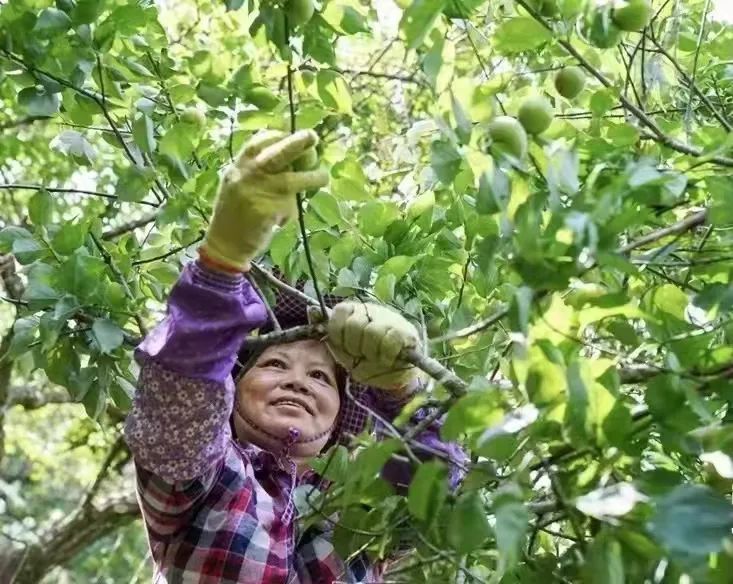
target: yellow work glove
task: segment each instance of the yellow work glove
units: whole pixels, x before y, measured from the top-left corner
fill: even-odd
[[[321,168],[299,171],[290,170],[301,157],[305,160],[317,160],[315,149],[319,137],[311,130],[301,130],[292,134],[271,130],[260,132],[245,144],[235,162],[226,170],[220,185],[213,216],[202,247],[203,256],[223,267],[239,271],[248,270],[250,260],[267,247],[271,239],[273,226],[283,224],[297,213],[296,194],[302,191],[321,188],[328,183],[328,172]]]
[[[400,353],[406,349],[418,347],[420,343],[417,329],[399,313],[383,305],[350,301],[344,301],[335,306],[327,324],[327,343],[337,361],[350,372],[352,378],[361,383],[387,390],[400,391],[407,389],[417,379],[419,371],[411,364],[399,358]]]

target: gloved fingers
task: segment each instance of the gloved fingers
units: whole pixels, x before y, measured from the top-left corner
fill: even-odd
[[[345,302],[340,302],[335,306],[327,323],[327,330],[329,343],[340,352],[345,348],[345,341],[344,337],[346,329],[346,322],[353,312],[353,303]]]
[[[363,358],[363,338],[364,330],[368,322],[366,311],[362,305],[353,302],[353,313],[345,320],[343,336],[344,343],[343,348],[348,354],[358,358]]]
[[[286,191],[290,194],[300,192],[311,190],[316,190],[326,186],[329,181],[329,171],[322,167],[314,170],[282,172],[276,176],[281,178]]]
[[[299,130],[264,148],[254,158],[254,164],[260,170],[270,173],[277,173],[286,169],[291,163],[302,155],[310,148],[314,146],[318,143],[318,135],[312,130]]]
[[[384,331],[381,337],[378,348],[378,358],[379,362],[391,367],[393,367],[398,360],[401,351],[405,348],[404,337],[400,332],[391,327]]]
[[[384,324],[372,320],[367,322],[367,325],[364,327],[362,341],[362,355],[366,360],[376,362],[380,361],[380,347],[385,331]]]
[[[288,134],[280,130],[274,130],[268,129],[257,132],[244,146],[240,154],[238,161],[255,158],[263,149],[278,142]]]

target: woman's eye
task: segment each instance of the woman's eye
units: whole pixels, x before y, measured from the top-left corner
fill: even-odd
[[[279,359],[273,358],[274,359],[269,359],[263,363],[264,368],[265,367],[269,367],[282,368],[282,369],[286,368],[285,362]]]
[[[323,381],[327,383],[331,383],[330,377],[323,371],[319,370],[315,370],[311,372],[311,376],[315,378]]]

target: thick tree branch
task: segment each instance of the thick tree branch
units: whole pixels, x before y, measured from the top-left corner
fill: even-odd
[[[49,404],[68,403],[72,401],[66,389],[62,387],[58,386],[37,387],[31,386],[10,386],[8,393],[8,397],[6,403],[7,407],[19,406],[27,410],[37,409]]]
[[[16,584],[35,584],[41,581],[46,574],[55,567],[65,565],[77,555],[80,551],[135,519],[139,514],[139,509],[134,492],[118,496],[110,497],[96,504],[92,504],[79,508],[60,523],[48,527],[39,537],[38,541],[23,548],[12,546],[0,550],[0,574],[9,579],[1,581]]]

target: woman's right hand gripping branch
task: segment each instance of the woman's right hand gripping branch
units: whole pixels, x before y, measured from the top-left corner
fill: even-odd
[[[317,159],[315,152],[318,136],[311,130],[301,130],[291,134],[273,130],[265,130],[258,133],[245,145],[234,163],[226,172],[222,180],[215,206],[214,213],[201,249],[203,259],[209,264],[227,271],[238,272],[247,271],[251,260],[267,248],[271,239],[273,225],[282,225],[297,213],[296,193],[326,186],[329,176],[325,168],[293,170],[300,162]]]

